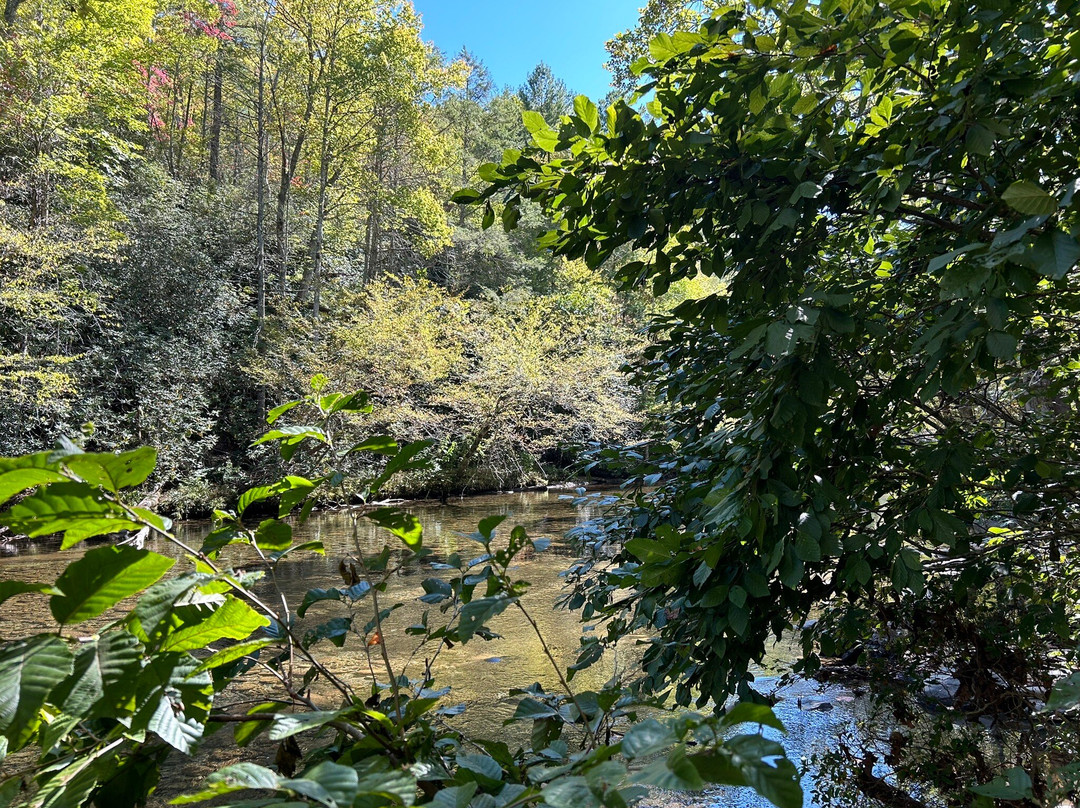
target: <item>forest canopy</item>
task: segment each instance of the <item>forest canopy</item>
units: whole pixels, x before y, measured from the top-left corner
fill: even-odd
[[[483,63],[467,50],[449,58],[424,39],[420,16],[407,4],[382,0],[194,0],[178,4],[147,0],[96,0],[88,5],[9,0],[0,36],[0,382],[1,452],[28,452],[93,423],[92,447],[117,451],[150,442],[162,450],[152,484],[159,504],[178,514],[206,512],[261,476],[267,457],[247,450],[269,403],[305,393],[310,376],[324,374],[337,386],[356,382],[344,363],[357,360],[388,414],[403,403],[417,411],[439,409],[449,416],[434,424],[408,424],[408,434],[435,438],[446,459],[438,481],[399,480],[417,493],[503,488],[565,476],[568,457],[552,438],[519,440],[504,429],[476,430],[488,417],[458,393],[465,368],[381,395],[398,381],[394,363],[437,364],[438,345],[426,356],[398,354],[400,339],[381,358],[354,356],[349,346],[373,345],[387,335],[357,333],[387,326],[379,312],[410,309],[420,294],[424,311],[467,310],[462,326],[471,333],[501,329],[500,313],[536,294],[533,310],[552,309],[549,352],[538,366],[511,368],[545,390],[524,407],[558,426],[560,438],[590,439],[632,422],[638,405],[614,375],[635,342],[631,334],[641,323],[641,302],[617,296],[597,308],[556,314],[571,275],[598,300],[611,297],[607,283],[540,251],[533,238],[549,226],[538,211],[525,211],[521,229],[513,235],[481,231],[480,217],[449,203],[452,189],[476,181],[476,167],[528,142],[521,115],[528,110],[556,119],[570,108],[567,85],[541,62],[516,89],[496,87]],[[570,346],[581,344],[581,329],[594,331],[586,361],[603,368],[588,392],[555,381],[573,375]],[[397,329],[429,327],[402,318]],[[513,365],[513,351],[497,361]]]
[[[759,676],[777,642],[800,649],[791,676],[864,690],[882,723],[841,738],[817,765],[820,804],[1062,808],[1080,792],[1080,455],[1076,414],[1080,405],[1080,5],[1074,0],[776,0],[728,5],[649,0],[636,27],[608,43],[616,91],[605,105],[577,95],[543,63],[516,89],[498,90],[472,53],[448,59],[426,44],[410,4],[312,0],[165,7],[143,0],[104,0],[80,6],[6,0],[0,45],[0,389],[2,527],[29,540],[55,535],[64,550],[107,535],[51,582],[0,580],[0,601],[48,603],[46,625],[0,644],[0,763],[11,751],[31,761],[0,781],[0,805],[141,805],[155,789],[165,761],[229,726],[237,759],[177,803],[465,808],[629,808],[653,788],[701,790],[708,784],[748,787],[780,808],[803,804],[798,768],[765,730],[783,731]],[[586,621],[572,664],[560,663],[529,611],[518,562],[549,543],[489,516],[468,536],[478,553],[434,555],[418,517],[378,498],[393,490],[442,496],[543,480],[580,460],[625,482],[599,518],[579,525],[564,604]],[[522,682],[510,721],[529,725],[528,742],[468,737],[451,726],[427,657],[495,636],[491,620],[519,612],[555,671],[558,693]],[[384,531],[387,545],[336,560],[341,586],[308,589],[292,604],[276,577],[327,547],[293,533],[325,502],[360,504],[346,518]],[[629,639],[641,657],[597,690],[584,690],[574,676],[613,657]],[[415,576],[423,616],[410,625],[386,598],[390,581]],[[193,545],[160,513],[213,508],[213,527]],[[359,655],[371,676],[359,688],[331,663],[327,646]],[[384,631],[417,640],[405,667],[394,667]],[[274,689],[263,703],[223,701],[251,681]],[[256,762],[249,741],[274,741],[274,768]],[[179,551],[184,569],[145,542]]]

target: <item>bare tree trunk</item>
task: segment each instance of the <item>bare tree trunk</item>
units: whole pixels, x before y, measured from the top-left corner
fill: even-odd
[[[211,180],[217,182],[221,181],[220,152],[222,127],[223,123],[223,60],[219,49],[213,76],[213,86],[209,152],[209,176]],[[261,95],[263,91],[261,74],[265,60],[265,45],[262,43],[260,55],[260,83],[259,87],[260,101],[260,116],[262,115],[262,106]],[[260,117],[260,126],[263,122]]]
[[[268,182],[267,135],[265,123],[265,77],[266,55],[266,33],[264,28],[259,44],[259,52],[257,96],[256,110],[257,114],[257,218],[256,241],[257,303],[257,316],[260,339],[266,312],[265,230],[266,189]],[[215,106],[220,102],[220,72],[218,71],[215,89]]]
[[[10,27],[14,24],[18,8],[21,4],[23,0],[6,0],[4,7],[3,17],[3,21],[6,27]]]

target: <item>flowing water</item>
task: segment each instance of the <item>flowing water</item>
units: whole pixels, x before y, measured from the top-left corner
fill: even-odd
[[[451,649],[422,648],[405,630],[429,610],[434,625],[439,611],[418,601],[421,580],[441,574],[430,567],[455,552],[467,557],[480,554],[481,547],[466,537],[484,516],[506,514],[498,535],[507,536],[514,525],[524,526],[531,538],[551,538],[549,550],[519,555],[515,577],[532,582],[523,602],[552,654],[564,665],[574,660],[583,628],[574,615],[554,606],[566,589],[562,573],[575,554],[563,537],[567,530],[596,515],[595,506],[575,506],[553,491],[473,497],[445,505],[421,504],[410,508],[424,527],[424,545],[435,552],[421,568],[407,568],[392,578],[379,606],[402,605],[383,626],[383,636],[392,667],[417,679],[429,665],[439,686],[452,688],[445,703],[465,706],[464,713],[446,720],[469,735],[510,740],[524,737],[525,727],[502,727],[517,703],[509,689],[538,682],[547,690],[559,690],[559,682],[541,641],[523,616],[512,609],[489,623],[502,637],[485,642],[479,638]],[[758,686],[778,696],[777,712],[789,729],[784,744],[795,763],[831,749],[840,735],[858,732],[868,718],[866,701],[842,688],[823,689],[811,681],[781,682],[794,650],[781,643],[759,673]],[[318,513],[294,530],[295,541],[322,540],[326,556],[297,555],[279,565],[277,585],[294,611],[308,589],[341,586],[340,560],[378,552],[393,537],[348,511]],[[367,688],[372,676],[387,682],[381,658],[356,637],[350,637],[341,650],[325,642],[318,646],[330,669],[354,685]],[[0,578],[51,581],[80,551],[60,552],[38,545],[0,559]],[[169,769],[159,797],[171,796],[191,788],[206,772],[232,761],[212,737],[199,757]],[[634,664],[637,638],[627,637],[618,650],[574,679],[575,689],[597,689],[614,674]],[[654,804],[757,806],[769,804],[744,790],[715,789],[700,795],[654,800]],[[5,637],[36,629],[36,614],[6,607],[1,631]],[[313,605],[301,627],[307,628],[332,617],[348,614],[344,604],[328,602]],[[204,522],[179,525],[178,537],[197,547],[209,528]],[[804,778],[808,807],[817,771],[810,765]],[[157,552],[180,556],[175,547],[160,542],[147,545]],[[245,698],[262,701],[265,693],[234,694],[236,712]],[[362,601],[354,626],[371,617],[371,605]],[[243,557],[241,548],[228,548],[237,551],[228,561],[239,566],[256,560]]]

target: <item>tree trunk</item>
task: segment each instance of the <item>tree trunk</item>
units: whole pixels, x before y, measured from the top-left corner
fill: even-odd
[[[18,8],[21,4],[22,0],[6,0],[4,7],[3,20],[5,27],[10,27],[14,24]]]
[[[213,76],[212,111],[209,144],[209,176],[212,181],[221,182],[220,152],[223,117],[223,60],[219,49]],[[261,44],[259,72],[259,113],[260,117],[259,126],[262,127],[262,102],[263,84],[262,73],[265,62],[265,45]]]
[[[265,86],[266,38],[264,30],[259,46],[258,78],[256,111],[257,115],[257,209],[256,244],[257,304],[257,316],[259,336],[260,341],[266,309],[265,234],[265,221],[266,189],[268,182],[267,135],[265,123]],[[219,61],[215,87],[215,121],[216,123],[221,90]]]

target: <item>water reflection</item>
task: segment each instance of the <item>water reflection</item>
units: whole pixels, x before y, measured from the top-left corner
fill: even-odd
[[[516,524],[524,527],[532,538],[550,538],[550,550],[520,555],[515,577],[532,582],[524,602],[555,657],[564,665],[574,660],[583,628],[576,616],[553,606],[564,590],[563,571],[575,554],[563,536],[569,529],[597,515],[594,505],[575,506],[554,492],[533,492],[468,498],[447,505],[425,504],[408,508],[424,525],[424,545],[435,552],[418,567],[407,567],[392,577],[379,603],[384,608],[400,604],[382,630],[391,665],[416,679],[429,664],[439,686],[452,687],[447,703],[466,705],[464,714],[446,720],[468,734],[500,738],[512,744],[527,739],[527,726],[502,727],[517,703],[509,689],[538,682],[548,690],[559,690],[558,680],[535,633],[522,615],[511,609],[489,623],[501,637],[488,641],[477,639],[436,654],[432,647],[418,648],[418,639],[405,633],[429,609],[432,624],[445,617],[419,601],[421,579],[449,574],[432,568],[456,552],[467,558],[481,553],[481,547],[466,537],[481,518],[496,514],[508,515],[497,534],[505,539]],[[341,586],[340,559],[374,554],[398,540],[352,511],[318,513],[303,525],[293,525],[296,543],[318,539],[325,545],[326,556],[298,555],[281,563],[276,580],[294,612],[309,589]],[[828,750],[837,732],[850,731],[866,719],[865,704],[842,689],[818,690],[814,684],[803,682],[778,690],[778,713],[790,730],[784,742],[794,760]],[[212,770],[235,761],[226,737],[210,737],[199,756],[170,765],[154,805],[184,791]],[[350,636],[341,650],[322,642],[319,655],[334,672],[359,690],[367,690],[372,677],[387,681],[381,662],[358,637]],[[61,551],[38,544],[0,560],[0,578],[52,581],[82,550]],[[633,668],[639,637],[626,637],[618,650],[574,679],[578,690],[598,689],[619,670]],[[652,804],[767,806],[767,802],[744,790],[723,790],[685,797],[665,796]],[[766,691],[779,684],[775,674],[786,669],[795,650],[787,645],[778,645],[761,670],[760,684]],[[345,604],[329,601],[313,605],[300,625],[303,630],[351,611]],[[35,630],[35,614],[5,610],[3,632],[7,636]],[[258,680],[243,692],[227,694],[225,701],[233,705],[262,700],[278,691],[268,677],[264,693]],[[204,522],[179,525],[178,537],[197,548],[210,527]],[[230,547],[222,555],[230,565],[256,567],[258,560],[247,548]],[[256,746],[246,752],[265,765],[273,765],[273,745]],[[370,598],[357,603],[354,625],[362,626],[373,614]],[[148,548],[174,556],[182,555],[173,545],[155,541]],[[809,796],[813,787],[814,771],[803,780]],[[272,585],[264,581],[259,595],[273,595]],[[827,712],[812,706],[828,702]],[[330,692],[326,706],[335,706]]]

